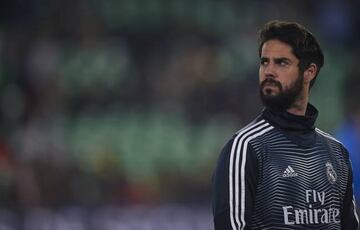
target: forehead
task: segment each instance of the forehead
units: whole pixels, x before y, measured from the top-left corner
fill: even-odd
[[[295,55],[293,54],[291,46],[285,43],[278,40],[269,40],[263,44],[261,52],[261,57],[269,57],[267,58],[275,57],[273,58],[280,57],[285,57],[291,59],[297,59]]]

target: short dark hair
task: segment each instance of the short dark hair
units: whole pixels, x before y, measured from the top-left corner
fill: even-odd
[[[324,63],[324,56],[321,48],[319,44],[315,38],[312,33],[303,26],[299,24],[294,22],[290,22],[275,20],[267,22],[259,32],[259,57],[261,57],[262,48],[264,43],[270,40],[276,39],[287,44],[291,46],[293,54],[299,59],[299,68],[302,73],[309,67],[311,63],[316,64],[317,68],[317,72],[314,79],[310,83],[310,88],[312,87],[320,70]]]

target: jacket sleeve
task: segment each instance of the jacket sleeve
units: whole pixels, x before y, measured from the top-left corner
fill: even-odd
[[[258,178],[258,163],[256,155],[253,149],[249,143],[233,138],[226,144],[221,153],[213,177],[213,208],[214,224],[215,230],[233,230],[241,229],[248,230],[252,215],[256,190],[256,186]]]
[[[342,228],[340,229],[349,230],[360,230],[359,221],[359,216],[358,216],[356,204],[355,199],[353,193],[353,185],[352,180],[353,182],[352,174],[352,170],[351,165],[349,160],[349,176],[346,193],[344,199],[342,210],[342,218],[341,222],[342,224]],[[345,150],[347,157],[349,153]]]

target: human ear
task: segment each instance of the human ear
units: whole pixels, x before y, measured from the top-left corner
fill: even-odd
[[[304,71],[304,81],[310,83],[312,79],[313,80],[316,76],[317,70],[317,65],[313,63],[311,63],[308,68]]]

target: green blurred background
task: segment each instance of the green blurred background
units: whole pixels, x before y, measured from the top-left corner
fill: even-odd
[[[231,135],[256,116],[262,108],[258,95],[258,68],[257,31],[269,19],[281,19],[300,22],[312,31],[322,44],[325,55],[325,64],[312,91],[311,101],[320,111],[317,126],[333,134],[344,118],[343,95],[343,82],[349,72],[358,68],[360,30],[359,1],[293,1],[169,0],[50,0],[5,0],[0,3],[0,198],[1,204],[0,225],[10,229],[211,229],[211,176],[220,150]]]

